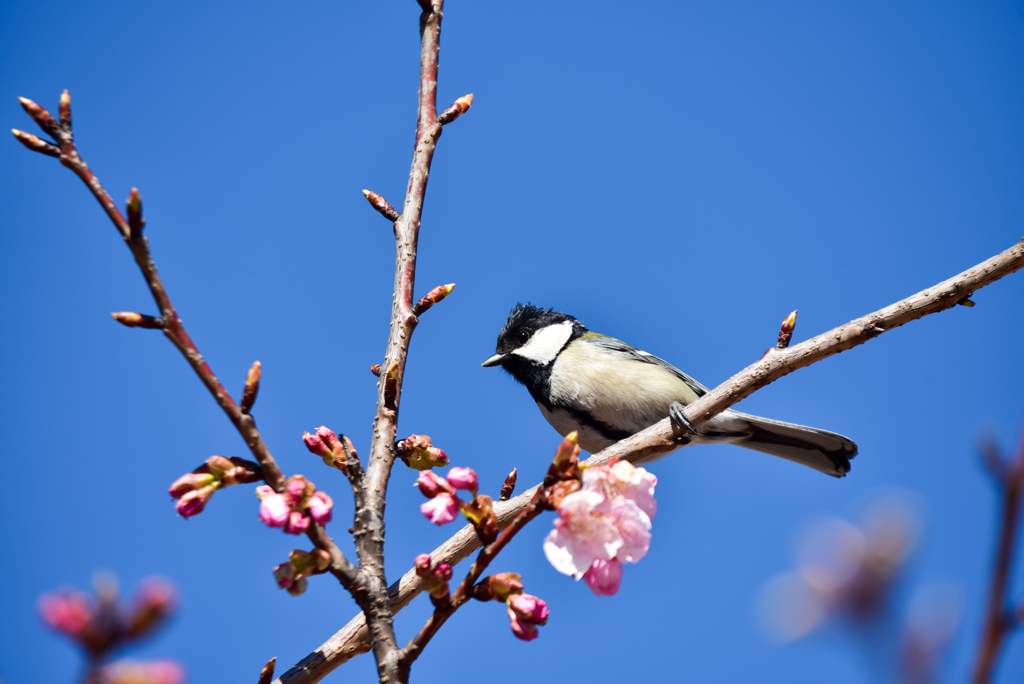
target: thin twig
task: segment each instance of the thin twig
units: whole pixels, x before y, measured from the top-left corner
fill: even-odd
[[[996,479],[1002,500],[997,552],[992,572],[984,624],[971,680],[972,684],[986,684],[991,681],[999,654],[1009,633],[1020,624],[1020,607],[1011,608],[1007,593],[1018,540],[1022,502],[1024,498],[1024,430],[1022,430],[1019,447],[1014,458],[1003,470],[1003,476]]]
[[[921,317],[953,307],[974,292],[1024,267],[1024,239],[1011,248],[952,278],[882,309],[799,344],[782,350],[774,349],[763,358],[688,406],[685,412],[690,421],[698,426],[756,390],[791,372],[861,344],[887,331]],[[363,615],[358,615],[320,647],[286,672],[277,681],[283,684],[313,684],[349,659],[370,649]],[[672,422],[668,418],[600,452],[586,461],[589,466],[600,465],[615,457],[635,463],[653,455],[671,451],[681,446],[673,433]],[[431,554],[433,563],[446,562],[454,566],[480,546],[472,526],[466,526]],[[397,613],[422,591],[422,583],[411,569],[390,590],[392,612]],[[494,504],[500,530],[506,528],[518,513],[526,509],[537,487],[509,501]]]
[[[514,520],[494,542],[483,547],[469,571],[446,605],[436,608],[424,626],[408,643],[402,650],[399,667],[407,671],[434,635],[455,611],[471,598],[473,587],[480,578],[483,572],[497,555],[515,536],[527,524],[545,510],[542,504],[543,490],[539,488],[525,508],[516,516]]]
[[[159,276],[149,249],[148,238],[141,234],[144,224],[141,214],[141,200],[137,190],[133,188],[128,203],[129,220],[122,215],[105,189],[78,153],[71,128],[70,94],[65,89],[60,100],[60,122],[56,121],[43,107],[25,98],[20,99],[24,109],[58,144],[60,161],[83,181],[104,209],[133,255],[162,315],[158,318],[127,312],[113,313],[115,319],[128,326],[160,329],[182,354],[238,430],[261,467],[265,482],[280,493],[284,490],[285,478],[255,426],[253,418],[234,401],[215,375],[189,336],[175,310]],[[332,559],[331,571],[348,587],[354,581],[355,569],[319,524],[313,523],[306,532],[313,543],[329,553]]]

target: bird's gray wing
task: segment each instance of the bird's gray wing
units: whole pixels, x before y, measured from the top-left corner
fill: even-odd
[[[699,382],[662,359],[638,349],[617,339],[591,332],[579,339],[584,342],[597,345],[603,348],[626,356],[634,360],[659,366],[667,370],[679,378],[695,392],[698,397],[706,394],[709,390]]]

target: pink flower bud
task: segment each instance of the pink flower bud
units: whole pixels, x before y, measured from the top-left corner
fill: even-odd
[[[40,599],[39,610],[43,620],[51,629],[73,638],[80,636],[87,626],[92,616],[92,609],[84,595],[76,592],[62,594],[47,594]]]
[[[437,525],[443,525],[452,522],[458,514],[463,502],[456,496],[446,493],[442,493],[421,505],[420,510],[430,521]]]
[[[187,492],[179,498],[175,508],[178,513],[181,517],[188,518],[201,513],[204,509],[206,504],[212,497],[216,489],[215,485],[210,485],[200,489]]]
[[[287,590],[291,596],[299,596],[305,592],[308,584],[306,578],[302,578],[295,581]]]
[[[448,482],[456,489],[469,490],[475,494],[479,487],[479,482],[478,477],[475,471],[469,468],[457,467],[453,467],[448,473],[447,478]]]
[[[294,583],[296,574],[294,564],[290,561],[274,567],[274,574],[275,580],[280,588],[287,589]]]
[[[582,577],[594,594],[599,596],[616,594],[620,587],[623,574],[623,569],[621,563],[615,559],[609,560],[594,560],[592,565]]]
[[[419,554],[414,561],[414,567],[418,576],[423,577],[428,574],[432,566],[431,558],[429,554]]]
[[[301,507],[307,495],[316,489],[310,486],[311,484],[300,475],[295,475],[290,478],[286,484],[286,495],[288,502],[291,506]]]
[[[212,484],[215,480],[214,474],[206,473],[187,473],[176,480],[168,490],[170,495],[176,499],[180,499],[184,495],[189,492]]]
[[[332,457],[331,451],[324,442],[323,438],[318,434],[312,434],[308,432],[303,432],[303,440],[310,452],[325,459]]]
[[[321,524],[325,524],[330,522],[332,518],[333,501],[330,496],[321,491],[317,491],[307,502],[307,509],[312,519]]]
[[[344,451],[341,443],[338,438],[336,433],[325,426],[320,426],[317,430],[317,434],[322,440],[326,447],[335,455],[343,455]]]
[[[520,620],[536,624],[542,625],[546,624],[549,615],[549,611],[546,602],[532,595],[520,593],[521,594],[511,594],[508,598],[507,603],[511,612],[515,614]]]
[[[535,639],[539,636],[539,631],[534,623],[524,621],[519,619],[513,610],[509,607],[508,612],[511,622],[511,628],[514,635],[521,640],[528,641]]]
[[[432,467],[443,467],[448,465],[449,459],[444,451],[439,448],[430,446],[426,451],[426,458]]]
[[[436,565],[434,569],[435,574],[441,579],[446,582],[450,580],[453,574],[451,565],[446,562],[441,562]]]
[[[297,535],[304,533],[308,528],[310,524],[310,518],[304,513],[297,511],[291,511],[286,525],[284,531],[285,533]]]
[[[284,527],[288,521],[291,511],[284,497],[278,493],[274,492],[272,488],[266,485],[263,485],[257,488],[257,494],[261,500],[259,512],[259,520],[268,526],[277,528]]]
[[[417,480],[416,485],[425,496],[429,498],[435,497],[442,493],[454,494],[455,490],[447,481],[431,471],[421,471]]]

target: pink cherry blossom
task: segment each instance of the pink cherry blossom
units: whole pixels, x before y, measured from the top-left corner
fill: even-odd
[[[291,511],[284,529],[285,533],[297,535],[304,533],[308,528],[310,524],[310,518],[305,513],[298,511]]]
[[[331,521],[332,515],[333,501],[329,495],[322,491],[316,491],[307,503],[307,509],[312,519],[321,524],[325,524]]]
[[[584,581],[597,596],[616,594],[620,587],[623,571],[621,563],[614,559],[609,561],[601,560],[596,560],[583,576]]]
[[[475,471],[469,468],[457,467],[452,467],[447,476],[448,482],[456,489],[468,490],[475,493],[479,487],[478,477]]]
[[[546,557],[557,571],[580,579],[596,560],[610,560],[615,557],[624,542],[611,514],[598,509],[606,502],[604,495],[594,491],[580,490],[564,497],[558,508],[559,518],[555,520],[555,527],[546,538],[543,546]]]
[[[645,556],[649,548],[651,540],[651,520],[644,511],[640,509],[636,502],[622,497],[617,497],[611,504],[610,514],[621,537],[622,544],[617,551],[616,558],[619,562],[637,563]]]
[[[447,493],[442,493],[419,506],[421,511],[432,523],[439,525],[447,524],[453,521],[459,513],[462,503],[458,497]]]
[[[613,500],[620,496],[635,502],[644,513],[651,519],[655,517],[657,506],[654,496],[654,490],[658,479],[643,468],[636,467],[626,461],[611,461],[599,467],[583,470],[583,488],[604,493],[608,500]]]

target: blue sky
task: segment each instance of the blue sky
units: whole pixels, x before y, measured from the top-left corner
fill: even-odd
[[[420,243],[418,291],[455,281],[454,295],[423,318],[412,345],[399,433],[424,433],[495,491],[514,465],[524,485],[540,479],[558,440],[521,387],[495,369],[480,369],[510,308],[519,300],[562,309],[599,331],[659,355],[712,387],[760,357],[790,310],[799,308],[798,341],[937,283],[1012,245],[1024,235],[1024,8],[1021,2],[777,3],[465,3],[449,1],[443,30],[438,103],[475,93],[473,110],[445,131],[433,165]],[[116,200],[140,187],[151,247],[173,301],[200,349],[229,389],[238,394],[252,360],[263,362],[264,380],[254,416],[284,471],[308,476],[338,501],[334,535],[342,538],[350,510],[345,483],[302,447],[301,432],[326,423],[367,449],[376,385],[366,366],[381,361],[394,274],[392,231],[360,195],[366,187],[401,205],[413,142],[419,47],[416,3],[64,3],[8,2],[0,29],[0,90],[6,127],[33,129],[15,99],[23,95],[54,109],[62,88],[71,90],[79,150]],[[621,593],[602,599],[551,569],[540,551],[552,517],[537,520],[502,556],[494,570],[519,570],[529,591],[551,601],[552,619],[536,642],[517,642],[497,604],[471,604],[448,624],[413,670],[418,681],[446,681],[450,658],[498,683],[556,671],[581,679],[866,683],[875,680],[859,650],[838,631],[779,649],[764,638],[753,615],[760,586],[792,565],[798,533],[823,515],[856,518],[880,491],[908,489],[922,500],[927,528],[906,584],[943,581],[960,585],[968,605],[944,666],[944,681],[964,680],[973,656],[993,545],[996,499],[974,453],[978,437],[991,432],[1009,451],[1022,428],[1024,274],[1016,274],[978,293],[975,306],[931,316],[775,383],[742,403],[740,410],[843,432],[861,445],[851,475],[843,481],[732,446],[686,449],[657,464],[659,508],[650,555],[627,571]],[[270,655],[286,668],[325,640],[353,614],[354,604],[332,580],[318,577],[300,599],[275,588],[270,569],[303,543],[258,524],[256,499],[244,486],[218,494],[204,514],[186,522],[175,516],[165,488],[212,454],[246,456],[245,445],[176,351],[156,332],[126,329],[109,319],[113,310],[156,312],[137,270],[97,203],[70,172],[10,140],[0,147],[4,217],[0,245],[0,442],[8,477],[0,570],[0,675],[6,683],[74,681],[79,657],[34,614],[37,595],[63,585],[86,586],[96,569],[112,570],[128,587],[149,573],[169,576],[180,587],[182,607],[170,627],[133,656],[179,658],[197,683],[253,679]],[[397,470],[388,499],[387,571],[393,579],[454,531],[422,520],[412,472]],[[1024,678],[1024,642],[1010,640],[997,682]],[[423,598],[397,618],[399,637],[409,638],[430,610]],[[370,681],[373,663],[362,656],[332,678]],[[1024,567],[1014,569],[1014,595],[1024,594]]]

